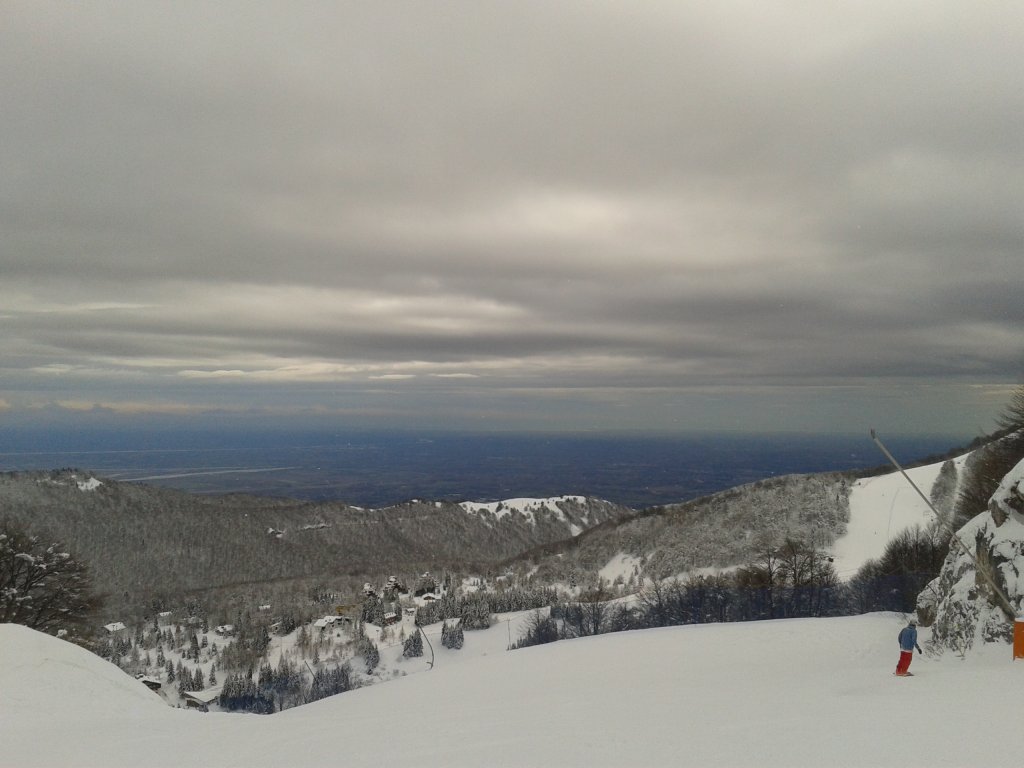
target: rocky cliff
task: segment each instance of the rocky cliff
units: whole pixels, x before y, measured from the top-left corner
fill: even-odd
[[[1024,461],[1020,461],[1003,479],[989,501],[987,510],[964,525],[955,535],[961,544],[953,541],[939,576],[928,585],[918,598],[917,610],[923,624],[933,626],[932,640],[941,647],[964,653],[978,642],[1008,641],[1011,637],[1014,617],[1024,615]],[[1002,595],[997,593],[978,570],[985,569],[999,587]]]

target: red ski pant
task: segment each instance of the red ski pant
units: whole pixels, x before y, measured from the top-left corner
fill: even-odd
[[[899,661],[896,670],[896,674],[905,674],[908,672],[913,656],[913,651],[901,651]]]

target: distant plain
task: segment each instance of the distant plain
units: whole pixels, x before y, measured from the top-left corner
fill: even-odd
[[[240,432],[87,430],[64,434],[46,430],[0,430],[0,471],[74,467],[120,481],[140,481],[197,493],[245,493],[321,501],[336,500],[367,507],[379,507],[412,499],[488,501],[519,497],[543,497],[570,494],[594,496],[638,508],[687,500],[745,483],[784,474],[867,469],[885,462],[867,435],[743,434],[700,434],[681,436],[426,433],[422,432]],[[958,441],[948,436],[888,436],[885,443],[907,465],[954,448]]]

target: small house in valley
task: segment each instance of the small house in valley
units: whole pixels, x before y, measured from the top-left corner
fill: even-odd
[[[187,709],[197,709],[204,712],[209,712],[209,705],[219,698],[221,691],[221,686],[200,691],[192,691],[183,693],[183,698]]]
[[[113,622],[103,626],[103,628],[109,637],[114,638],[120,638],[128,636],[128,629],[123,622]]]

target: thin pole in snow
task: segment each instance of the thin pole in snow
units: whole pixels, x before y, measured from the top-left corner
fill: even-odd
[[[872,440],[908,483],[917,493],[936,517],[940,524],[960,546],[963,551],[970,559],[974,565],[976,572],[980,574],[992,588],[1002,603],[1001,607],[1012,621],[1015,617],[1015,612],[1007,596],[988,571],[980,565],[976,557],[969,547],[961,540],[951,525],[947,523],[932,503],[907,474],[903,468],[878,437],[873,427],[870,431]]]
[[[426,642],[431,653],[431,659],[428,663],[428,669],[432,669],[434,665],[435,656],[433,648],[426,634],[423,630],[421,626],[417,625],[416,627]]]

